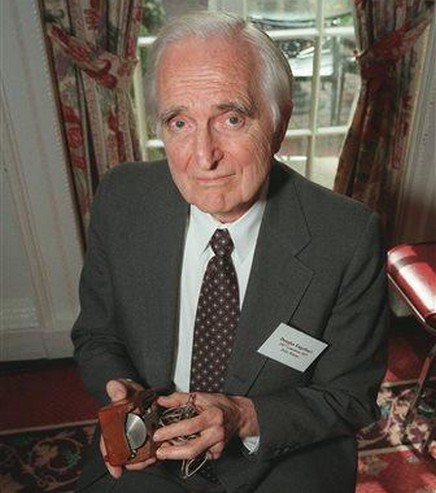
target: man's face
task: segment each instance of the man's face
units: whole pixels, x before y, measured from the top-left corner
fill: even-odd
[[[258,85],[259,77],[256,69],[257,63],[248,47],[241,52],[241,44],[217,38],[206,40],[194,37],[188,37],[169,46],[163,55],[157,76],[158,120],[173,179],[186,201],[211,214],[222,222],[233,222],[245,213],[255,201],[270,171],[273,153],[277,151],[274,144],[274,131],[271,114]]]

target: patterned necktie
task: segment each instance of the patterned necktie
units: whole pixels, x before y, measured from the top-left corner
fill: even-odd
[[[208,263],[201,287],[195,322],[191,369],[190,390],[204,392],[223,392],[224,378],[228,360],[232,350],[234,338],[240,315],[239,298],[239,292],[236,273],[231,257],[234,246],[233,242],[227,229],[217,229],[213,235],[209,243],[215,255]]]

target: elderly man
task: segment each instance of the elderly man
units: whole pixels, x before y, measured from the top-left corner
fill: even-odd
[[[163,409],[185,405],[191,392],[199,415],[158,429],[153,437],[160,445],[154,458],[122,468],[105,463],[105,442],[96,438],[95,449],[81,477],[79,491],[172,492],[194,491],[223,492],[353,493],[356,484],[356,430],[377,419],[376,394],[385,369],[385,289],[383,252],[376,215],[360,204],[311,183],[275,160],[292,112],[291,75],[286,59],[267,36],[233,15],[200,13],[176,19],[162,30],[152,49],[148,93],[150,114],[165,145],[167,161],[123,165],[109,173],[101,185],[93,206],[88,249],[81,281],[81,312],[72,332],[75,354],[87,388],[104,403],[123,399],[131,389],[173,387],[175,392],[158,398]],[[180,477],[180,461],[204,456],[209,459],[204,467],[187,480]],[[189,435],[192,439],[179,443],[175,438]]]

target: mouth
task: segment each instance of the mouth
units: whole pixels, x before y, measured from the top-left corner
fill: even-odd
[[[196,180],[200,185],[207,187],[222,186],[232,179],[234,178],[235,174],[234,173],[231,173],[219,176],[197,177]]]

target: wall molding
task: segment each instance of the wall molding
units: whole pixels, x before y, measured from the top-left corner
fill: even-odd
[[[70,321],[66,320],[61,323],[56,330],[46,331],[40,326],[38,313],[32,299],[24,298],[9,300],[3,305],[0,314],[0,318],[2,322],[2,329],[1,333],[2,343],[2,361],[27,360],[44,358],[50,355],[57,358],[68,357],[72,355],[73,347],[70,338]]]
[[[7,332],[21,329],[30,330],[28,329],[34,330],[39,328],[39,322],[36,308],[31,299],[24,298],[22,299],[8,300],[7,304],[2,306],[0,314],[2,322],[2,331]]]

